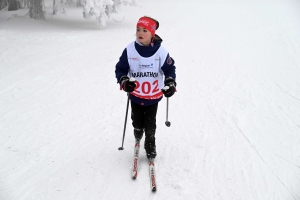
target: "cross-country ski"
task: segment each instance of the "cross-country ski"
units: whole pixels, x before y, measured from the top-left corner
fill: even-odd
[[[149,160],[149,172],[150,184],[150,188],[152,192],[156,192],[157,190],[156,172],[155,171],[155,164],[154,160]]]
[[[134,149],[133,162],[131,170],[131,176],[134,180],[138,177],[139,161],[140,142],[140,141],[141,140],[136,140],[135,142]],[[151,160],[148,160],[149,169],[149,173],[150,187],[151,191],[154,192],[157,190],[157,183],[156,179],[155,164],[154,159],[149,159]]]
[[[139,155],[140,145],[140,141],[138,140],[136,140],[134,148],[134,150],[133,163],[131,175],[133,179],[136,179],[138,175],[138,165]]]

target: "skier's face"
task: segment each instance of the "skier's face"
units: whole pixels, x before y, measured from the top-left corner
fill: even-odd
[[[150,32],[146,29],[142,27],[137,27],[136,34],[137,40],[145,46],[149,46],[149,45],[151,42],[152,36]]]

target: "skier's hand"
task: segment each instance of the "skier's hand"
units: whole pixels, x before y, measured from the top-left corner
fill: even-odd
[[[133,78],[128,79],[130,78],[126,76],[122,76],[124,77],[121,77],[120,81],[122,89],[126,92],[133,92],[136,86],[135,79]]]
[[[163,93],[165,97],[171,97],[176,91],[176,85],[177,85],[175,81],[172,77],[168,77],[170,78],[166,78],[165,83],[164,81],[165,86],[162,90]]]

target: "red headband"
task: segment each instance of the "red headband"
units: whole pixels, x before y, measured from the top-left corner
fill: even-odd
[[[154,21],[151,19],[147,17],[141,17],[137,23],[137,27],[142,27],[148,30],[151,34],[153,37],[155,34],[156,28],[156,24],[155,21]]]

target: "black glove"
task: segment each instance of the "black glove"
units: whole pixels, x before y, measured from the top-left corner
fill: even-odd
[[[129,77],[125,76],[122,76],[120,79],[121,86],[124,91],[127,92],[133,92],[136,86],[136,83],[134,81],[130,81]]]
[[[176,89],[176,85],[177,85],[175,81],[172,77],[168,77],[170,78],[166,78],[164,82],[165,86],[162,90],[163,93],[165,97],[170,97],[175,93]],[[169,87],[166,87],[167,86]]]

